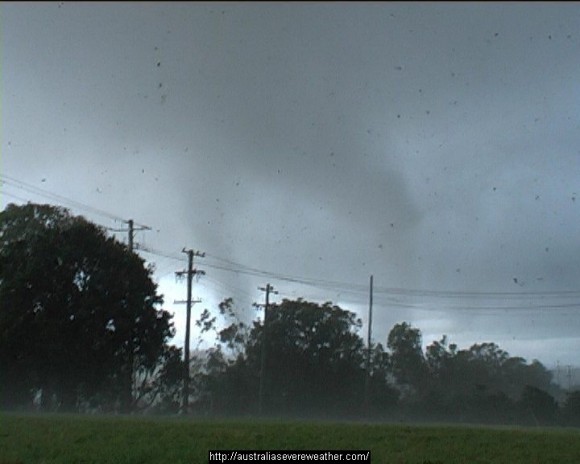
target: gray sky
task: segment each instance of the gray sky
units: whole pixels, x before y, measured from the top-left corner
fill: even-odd
[[[2,35],[1,149],[2,205],[24,199],[69,205],[52,193],[81,203],[70,210],[110,228],[125,226],[111,217],[130,218],[153,229],[136,235],[136,241],[167,256],[141,253],[158,267],[156,275],[179,330],[174,342],[182,344],[184,308],[172,302],[185,297],[185,283],[176,283],[173,272],[184,268],[183,246],[208,253],[196,263],[208,273],[195,284],[194,292],[203,299],[196,312],[232,295],[249,317],[256,314],[249,305],[264,298],[257,287],[270,281],[281,294],[272,299],[303,297],[319,301],[331,300],[366,317],[369,275],[375,278],[374,340],[384,342],[391,326],[405,320],[421,329],[426,344],[446,334],[463,349],[476,342],[493,341],[512,354],[547,364],[579,364],[580,336],[580,3],[331,3],[113,3],[42,3],[3,3],[0,7]],[[266,273],[236,273],[216,268],[239,269],[238,263]],[[80,208],[83,204],[107,212],[111,218]],[[282,276],[292,276],[317,285],[301,285]]]

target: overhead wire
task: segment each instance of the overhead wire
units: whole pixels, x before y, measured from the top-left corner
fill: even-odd
[[[9,192],[7,192],[4,190],[3,192],[2,190],[2,195],[8,196],[15,199],[20,201],[27,202],[28,200],[24,198],[17,195],[15,195]]]
[[[46,198],[61,204],[67,204],[74,208],[120,222],[127,222],[127,220],[117,215],[89,205],[49,191],[4,174],[0,174],[0,185],[6,184],[7,185],[41,197]],[[134,222],[135,225],[141,227],[148,227],[141,224]],[[22,198],[18,198],[22,201],[29,201]]]
[[[461,301],[459,308],[467,310],[483,309],[488,310],[551,309],[565,309],[580,307],[580,291],[556,291],[496,292],[459,291],[421,289],[415,289],[375,286],[373,292],[376,298],[387,297],[389,305],[421,309],[419,304],[407,301],[411,298],[444,300],[469,300],[473,301],[482,300],[514,300],[527,306],[505,306],[501,305],[473,306],[467,306]],[[203,262],[203,267],[239,274],[270,279],[332,291],[342,295],[348,294],[354,295],[368,295],[368,285],[315,278],[309,278],[269,271],[250,266],[210,253],[206,253],[207,260]],[[78,209],[87,211],[113,220],[127,222],[119,216],[72,199],[48,191],[6,175],[0,173],[0,184],[9,186],[62,203],[68,203]],[[186,256],[179,253],[170,253],[147,246],[136,246],[135,251],[141,251],[180,262],[187,262]],[[542,300],[547,299],[576,299],[579,303],[539,304],[530,304],[527,299]],[[22,201],[27,200],[9,192],[2,193]]]
[[[377,303],[382,301],[391,306],[424,310],[436,310],[453,309],[465,311],[484,310],[494,311],[517,310],[563,309],[580,308],[580,303],[533,304],[525,298],[541,299],[550,298],[580,298],[580,292],[574,291],[520,292],[470,292],[462,291],[458,292],[406,289],[400,288],[378,287],[374,292],[378,296]],[[261,270],[213,255],[207,255],[230,265],[224,265],[203,262],[202,266],[246,275],[264,277],[275,280],[294,283],[314,287],[318,289],[332,290],[338,294],[364,295],[364,303],[369,291],[366,285],[357,284],[319,279],[309,279]],[[449,306],[450,301],[445,308],[434,306],[426,307],[419,303],[408,300],[412,298],[423,300],[436,298],[440,300],[450,299],[455,300],[459,298],[463,300],[495,300],[499,299],[512,301],[512,305],[491,305],[487,304],[474,306],[466,305],[463,301],[452,301],[453,305]],[[520,301],[520,305],[513,305],[513,300]]]

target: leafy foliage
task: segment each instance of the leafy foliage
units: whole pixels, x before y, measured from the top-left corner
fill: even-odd
[[[155,370],[164,353],[166,342],[173,334],[171,316],[165,311],[157,309],[163,302],[152,279],[152,269],[145,267],[143,260],[114,239],[106,237],[104,230],[80,217],[75,217],[62,207],[30,204],[22,206],[9,205],[0,215],[0,369],[4,374],[0,380],[3,392],[2,404],[14,406],[28,404],[35,393],[39,395],[42,407],[48,409],[77,410],[84,404],[128,411],[134,407],[133,374],[144,375]]]
[[[266,350],[264,377],[264,409],[266,413],[306,416],[315,415],[353,415],[361,413],[365,376],[364,363],[366,351],[362,340],[357,333],[362,323],[354,314],[330,303],[318,304],[299,299],[294,301],[286,300],[270,306],[267,324],[268,337],[264,338],[265,330],[263,322],[254,321],[252,328],[239,321],[233,300],[225,299],[220,306],[220,316],[227,321],[224,329],[216,330],[218,346],[208,351],[205,367],[198,367],[197,378],[202,391],[197,404],[199,408],[209,408],[216,414],[231,413],[241,414],[257,412],[263,348]],[[386,371],[386,355],[381,346],[377,346],[372,354],[377,366],[372,377],[372,394],[378,399],[396,397],[396,392],[388,386]],[[200,327],[208,328],[207,322],[214,321],[205,311],[198,321]],[[394,401],[381,401],[387,406]]]
[[[193,371],[190,402],[198,413],[237,415],[255,414],[259,409],[258,393],[263,386],[263,411],[268,414],[296,416],[401,418],[416,417],[475,421],[550,424],[560,421],[577,425],[580,415],[578,391],[570,393],[561,408],[555,399],[563,394],[552,382],[551,373],[539,362],[511,356],[494,343],[480,343],[461,350],[444,336],[423,349],[421,331],[405,321],[395,325],[388,334],[385,347],[379,343],[367,348],[358,333],[362,324],[355,314],[329,302],[320,304],[299,299],[269,306],[267,321],[243,322],[232,298],[225,299],[219,306],[217,315],[204,309],[196,323],[204,337],[213,332],[216,344],[208,350],[195,350],[189,369]],[[184,367],[181,350],[166,343],[174,332],[169,313],[158,308],[163,302],[152,279],[152,268],[146,268],[141,258],[107,235],[99,227],[56,206],[30,204],[19,207],[10,204],[0,215],[0,406],[26,407],[36,399],[44,409],[122,411],[145,409],[161,413],[178,413],[182,392]],[[366,371],[367,355],[371,363]]]

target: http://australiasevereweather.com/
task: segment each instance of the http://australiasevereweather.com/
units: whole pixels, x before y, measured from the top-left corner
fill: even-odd
[[[290,462],[304,463],[307,462],[338,462],[371,463],[371,450],[302,450],[298,451],[286,450],[210,450],[208,453],[208,460],[209,464],[214,463],[239,462],[258,462],[267,463]]]

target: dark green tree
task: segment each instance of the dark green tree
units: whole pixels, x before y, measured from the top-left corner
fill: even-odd
[[[264,374],[264,398],[263,409],[264,413],[309,416],[353,415],[362,412],[365,375],[365,349],[361,337],[357,334],[362,322],[352,313],[330,303],[319,304],[302,300],[286,300],[269,306],[267,344],[264,346],[264,323],[256,320],[251,326],[246,326],[235,317],[236,310],[230,298],[220,304],[220,317],[226,321],[225,329],[215,331],[219,345],[209,351],[205,365],[197,377],[206,393],[199,396],[208,400],[214,413],[242,414],[255,413],[258,409],[262,348],[267,352]],[[390,406],[397,396],[387,385],[386,354],[377,347],[373,352],[374,371],[371,385],[374,398]],[[200,327],[210,327],[214,322],[209,312],[200,317]],[[390,395],[385,402],[382,394]]]
[[[558,405],[553,396],[552,396],[547,392],[538,388],[527,385],[523,390],[520,405],[524,412],[525,413],[529,413],[536,424],[547,425],[552,424],[555,420],[558,409]]]
[[[232,298],[226,298],[219,305],[219,316],[212,316],[209,310],[205,309],[196,322],[202,334],[214,331],[216,338],[216,345],[195,358],[192,366],[195,389],[195,397],[193,401],[194,412],[221,415],[238,415],[251,413],[255,411],[259,380],[255,365],[248,365],[247,354],[250,328],[239,319],[240,310],[236,307]],[[224,325],[220,330],[217,326],[218,317]]]
[[[392,385],[391,381],[390,358],[389,353],[385,351],[383,344],[372,344],[371,355],[369,389],[369,408],[367,412],[371,417],[377,417],[392,415],[397,405],[399,397],[399,391]]]
[[[74,410],[92,401],[113,409],[128,411],[134,407],[134,379],[155,370],[166,349],[166,342],[174,334],[170,314],[160,309],[162,299],[152,278],[152,269],[145,267],[143,260],[124,245],[106,236],[105,231],[81,217],[73,216],[64,208],[29,203],[23,206],[9,205],[0,214],[0,373],[1,402],[5,405],[24,405],[30,402],[34,394],[40,394],[42,407]]]
[[[554,387],[551,383],[551,374],[543,365],[536,360],[529,364],[522,357],[511,357],[494,343],[473,344],[468,350],[459,350],[452,344],[448,346],[445,335],[442,340],[434,342],[426,348],[426,356],[430,374],[429,390],[424,408],[435,412],[476,421],[497,422],[513,422],[517,415],[517,404],[527,386],[550,392],[554,391]]]
[[[412,327],[409,323],[403,322],[394,326],[389,333],[387,340],[387,346],[390,351],[391,368],[399,386],[404,389],[407,395],[421,395],[425,392],[428,385],[428,368],[426,360],[422,350],[422,338],[420,330]]]
[[[139,375],[137,379],[137,395],[135,399],[137,409],[151,411],[155,413],[178,413],[180,408],[182,394],[184,363],[181,349],[174,346],[166,346],[155,370],[147,370]]]
[[[358,414],[363,404],[364,380],[364,360],[365,352],[362,339],[357,333],[361,326],[361,322],[355,314],[330,303],[318,304],[299,299],[294,301],[284,300],[279,304],[271,306],[268,320],[267,359],[265,378],[267,389],[267,407],[271,410],[278,410],[293,414]],[[249,353],[250,361],[257,362],[261,349],[261,342],[254,345],[256,350]],[[257,340],[262,341],[263,326],[256,326],[252,334]]]
[[[567,393],[566,398],[562,407],[562,413],[564,421],[567,425],[571,425],[580,426],[580,390],[576,390]]]

